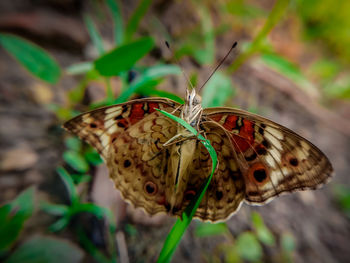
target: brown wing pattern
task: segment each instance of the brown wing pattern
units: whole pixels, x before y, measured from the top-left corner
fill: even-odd
[[[106,162],[112,179],[124,198],[137,207],[141,207],[149,213],[169,212],[180,216],[211,171],[212,162],[206,148],[194,137],[185,138],[183,142],[175,140],[173,145],[162,145],[178,134],[178,124],[155,110],[157,108],[179,115],[179,104],[167,99],[152,98],[131,101],[126,103],[98,109],[81,115],[65,123],[63,127],[74,133],[97,149]],[[206,221],[217,221],[224,220],[235,212],[243,201],[254,204],[261,204],[284,192],[319,187],[331,177],[332,167],[326,156],[314,145],[292,131],[265,118],[240,110],[227,108],[204,109],[199,128],[206,138],[210,140],[218,155],[218,165],[208,189],[194,216]],[[186,190],[175,203],[181,206],[170,207],[174,187],[173,180],[176,169],[172,156],[179,157],[178,146],[187,140],[196,140],[191,145],[195,146],[194,155],[190,156],[192,163],[186,172]]]
[[[84,113],[64,123],[63,127],[69,131],[77,135],[82,139],[94,147],[106,161],[111,143],[127,129],[155,111],[155,108],[164,109],[175,109],[179,104],[171,100],[159,98],[148,98],[144,99],[135,100],[125,103],[101,108],[88,112]]]
[[[116,188],[120,190],[122,196],[136,207],[140,207],[150,214],[154,214],[160,212],[168,212],[166,205],[166,176],[169,176],[168,165],[170,150],[162,145],[176,134],[176,123],[159,112],[154,112],[128,129],[117,138],[110,149],[107,161],[107,165],[109,169],[109,173],[115,184]]]
[[[204,109],[203,118],[204,122],[214,122],[229,133],[231,137],[231,145],[235,153],[232,158],[236,159],[245,182],[245,200],[249,203],[256,204],[260,204],[265,202],[281,193],[307,189],[314,189],[322,185],[330,179],[333,170],[331,164],[327,158],[318,148],[308,141],[292,131],[265,118],[240,110],[227,108]]]
[[[236,158],[231,158],[236,154],[230,146],[230,140],[225,131],[219,127],[214,123],[203,123],[201,127],[206,137],[211,143],[217,153],[218,159],[218,165],[211,182],[196,212],[194,217],[199,218],[205,221],[221,221],[226,219],[238,209],[245,196],[245,189],[244,180]],[[210,174],[212,167],[212,162],[209,154],[206,148],[199,142],[198,143],[196,158],[194,159],[189,183],[187,191],[190,193],[197,187],[201,186],[206,178]]]

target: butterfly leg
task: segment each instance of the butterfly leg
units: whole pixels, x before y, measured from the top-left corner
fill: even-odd
[[[198,136],[191,133],[186,134],[180,133],[176,135],[163,144],[163,146],[169,146],[174,144],[177,143],[190,139],[196,139],[201,140],[197,137]]]
[[[171,112],[171,114],[175,114],[175,112],[177,112],[179,108],[183,106],[184,105],[180,105],[174,109],[175,110]]]
[[[163,144],[163,146],[169,146],[178,142],[179,141],[175,141],[179,138],[182,138],[183,140],[183,136],[182,134],[178,134],[174,136],[168,140],[168,141]],[[180,140],[181,142],[181,139]]]

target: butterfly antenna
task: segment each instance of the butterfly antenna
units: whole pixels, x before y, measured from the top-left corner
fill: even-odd
[[[166,40],[165,43],[167,47],[172,54],[174,58],[176,63],[180,68],[186,80],[189,84],[191,87],[191,89],[194,89],[194,87],[190,81],[188,77],[183,69],[181,64],[180,63],[180,62],[177,57],[176,57],[174,53],[170,47],[169,43]]]
[[[217,70],[223,63],[231,52],[237,45],[237,42],[234,42],[234,43],[231,47],[230,49],[224,57],[218,64],[214,70],[212,72],[208,78],[199,89],[198,92],[199,93],[200,91],[206,84],[211,78]]]

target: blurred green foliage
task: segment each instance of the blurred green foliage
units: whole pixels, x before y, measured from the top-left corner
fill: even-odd
[[[19,246],[9,258],[3,262],[8,263],[19,263],[17,262],[36,263],[44,262],[57,263],[65,262],[76,263],[80,262],[83,258],[83,253],[77,246],[66,240],[54,237],[44,236],[37,235],[31,238]]]
[[[275,250],[275,254],[278,255],[279,261],[276,262],[292,262],[292,255],[295,249],[294,237],[287,233],[282,233],[280,237],[280,242],[277,244],[276,238],[265,224],[261,216],[256,212],[251,213],[251,220],[253,227],[253,229],[249,231],[245,231],[234,237],[225,222],[216,224],[202,223],[197,224],[195,232],[196,236],[202,238],[208,238],[219,235],[225,236],[227,241],[217,244],[214,250],[209,252],[204,252],[208,262],[217,262],[220,258],[224,258],[226,262],[238,263],[241,262],[263,262],[264,250],[267,248]]]
[[[350,2],[347,0],[340,0],[336,1],[328,0],[324,0],[320,1],[316,0],[310,0],[306,1],[300,0],[295,0],[295,8],[297,13],[304,24],[305,37],[310,40],[321,40],[333,54],[337,56],[340,61],[348,64],[350,61],[350,49],[349,51],[350,39],[349,31],[350,25],[350,16],[349,18]]]
[[[0,207],[0,237],[1,235],[0,244],[0,255],[4,254],[15,242],[19,236],[25,222],[32,214],[34,210],[34,188],[29,188],[18,195],[16,199],[11,202]]]
[[[349,219],[350,217],[350,187],[343,185],[339,185],[341,184],[334,186],[333,192],[335,196],[335,198],[339,206],[347,216]]]
[[[58,81],[61,74],[61,70],[59,66],[55,60],[44,50],[36,45],[20,37],[9,34],[0,33],[0,43],[18,62],[34,76],[40,79],[49,83],[54,84]]]

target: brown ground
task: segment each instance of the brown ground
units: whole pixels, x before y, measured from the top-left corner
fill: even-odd
[[[350,168],[350,137],[349,120],[343,117],[335,110],[321,107],[286,79],[256,62],[252,60],[234,74],[233,79],[238,88],[237,95],[232,103],[244,109],[253,104],[261,114],[296,131],[311,141],[326,153],[333,165],[336,173],[335,179],[321,190],[305,192],[283,196],[263,207],[251,207],[244,204],[239,213],[226,222],[235,236],[243,231],[251,229],[250,211],[258,211],[274,234],[278,237],[283,233],[290,233],[295,237],[297,246],[294,255],[295,262],[348,262],[350,258],[350,227],[349,220],[337,206],[332,189],[337,184],[350,185],[348,172]],[[33,184],[38,184],[49,199],[58,202],[63,202],[64,192],[55,172],[56,167],[62,163],[61,155],[63,150],[63,132],[54,114],[48,110],[46,104],[53,101],[62,101],[64,91],[73,87],[78,80],[66,75],[56,86],[49,86],[29,76],[4,50],[0,49],[0,200],[4,201],[13,199],[20,191]],[[48,50],[65,67],[71,64],[88,58],[88,37],[84,29],[80,14],[85,9],[91,10],[91,6],[84,5],[78,1],[13,1],[0,1],[0,29],[20,34],[31,39]],[[97,173],[90,195],[87,199],[93,198],[97,202],[111,206],[118,212],[119,226],[118,248],[122,250],[122,245],[125,241],[130,262],[154,262],[174,220],[164,217],[151,220],[147,223],[137,224],[145,219],[123,203],[111,186],[105,175],[106,171],[102,167]],[[215,246],[225,240],[220,237],[200,239],[194,236],[194,228],[197,222],[193,222],[175,254],[173,262],[205,262],[204,258],[212,253]],[[193,24],[193,17],[177,19],[193,12],[188,10],[180,12],[179,4],[186,8],[186,4],[158,2],[149,14],[156,14],[172,34],[178,34],[186,25],[186,21]],[[30,226],[32,232],[45,232],[46,227],[52,219],[35,215]],[[222,53],[230,44],[232,36],[225,36],[217,42],[218,57],[222,57]],[[198,70],[202,78],[208,75],[208,68],[197,68],[189,59],[185,65],[186,69]],[[124,223],[136,224],[137,236],[128,235],[123,229]],[[265,248],[266,263],[276,259],[277,249]],[[175,88],[175,92],[181,95],[184,91],[184,86]],[[129,13],[133,4],[127,3],[125,7],[125,13]],[[13,23],[29,17],[29,23]],[[350,110],[349,105],[341,108],[343,113]],[[61,24],[64,17],[66,24],[63,31]],[[103,30],[108,37],[108,25]],[[105,198],[100,195],[105,192],[110,194]],[[40,24],[34,18],[42,17]],[[144,23],[142,29],[147,30],[147,23]]]

